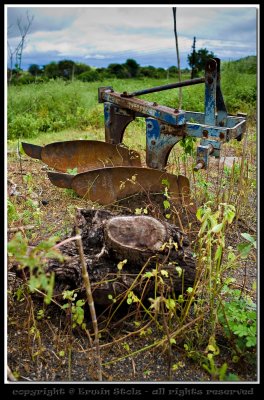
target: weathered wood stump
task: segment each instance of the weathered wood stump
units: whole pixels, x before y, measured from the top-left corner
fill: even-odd
[[[155,277],[145,276],[146,272],[166,270],[169,276],[161,275],[163,282],[163,290],[180,293],[188,287],[193,285],[195,274],[195,262],[190,251],[188,239],[176,226],[149,216],[121,215],[116,215],[106,210],[100,210],[80,209],[77,216],[77,223],[80,230],[83,244],[85,260],[87,264],[95,304],[108,305],[113,301],[108,296],[119,300],[131,289],[140,299],[144,291],[144,298],[153,296]],[[54,259],[48,263],[47,271],[55,271],[56,291],[62,291],[66,289],[82,288],[82,281],[80,261],[76,243],[72,241],[60,247],[62,254],[66,256],[63,264]],[[175,267],[180,267],[183,272],[181,277]],[[122,265],[120,270],[120,261],[124,261]]]

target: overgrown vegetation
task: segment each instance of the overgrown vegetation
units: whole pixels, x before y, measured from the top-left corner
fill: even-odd
[[[101,107],[97,102],[97,94],[98,86],[113,86],[116,91],[122,92],[157,86],[175,81],[176,77],[165,79],[146,78],[125,80],[113,78],[104,79],[100,82],[91,83],[76,81],[71,82],[60,79],[44,83],[10,87],[8,95],[8,139],[12,140],[20,138],[33,138],[45,132],[56,132],[66,129],[74,129],[85,130],[103,128],[104,121]],[[226,63],[222,75],[222,90],[229,113],[246,112],[249,118],[254,118],[257,98],[256,81],[256,75],[248,72],[241,73],[233,63]],[[184,88],[182,109],[203,112],[204,102],[204,85],[198,85]],[[156,93],[151,96],[151,100],[174,108],[178,101],[178,92],[175,90]],[[149,100],[151,95],[146,95],[141,97]],[[181,79],[189,78],[186,73]]]
[[[103,380],[111,380],[111,372],[120,364],[126,376],[115,375],[120,381],[135,380],[140,376],[145,380],[152,380],[155,366],[143,360],[150,354],[161,353],[167,368],[160,380],[180,380],[188,365],[199,366],[199,380],[228,381],[246,381],[250,370],[250,380],[256,380],[257,345],[256,270],[256,129],[254,122],[256,107],[256,76],[243,67],[239,74],[235,63],[223,64],[222,89],[229,113],[249,112],[249,126],[246,136],[241,142],[231,141],[223,146],[222,157],[230,155],[240,158],[231,167],[212,159],[208,170],[193,172],[196,141],[187,139],[173,149],[169,158],[168,172],[186,175],[190,180],[193,200],[197,205],[196,217],[192,218],[183,210],[182,214],[171,204],[168,183],[164,180],[164,219],[179,224],[190,239],[197,267],[194,285],[179,293],[168,291],[168,273],[160,262],[152,271],[145,272],[146,264],[120,300],[112,294],[110,307],[101,317],[98,312],[100,348]],[[32,380],[44,380],[42,369],[51,358],[51,350],[55,354],[52,363],[55,371],[52,380],[58,375],[66,380],[80,380],[81,369],[86,370],[91,381],[99,378],[93,371],[96,360],[94,333],[91,333],[90,315],[87,308],[87,299],[78,297],[79,289],[72,291],[65,289],[61,300],[53,294],[54,277],[43,274],[43,266],[52,257],[62,257],[58,249],[70,223],[74,224],[75,206],[88,206],[83,200],[72,197],[65,191],[45,189],[51,202],[55,192],[57,196],[46,210],[42,204],[39,188],[46,185],[39,163],[34,164],[40,174],[17,174],[19,162],[14,154],[9,160],[9,166],[16,165],[9,173],[19,186],[20,194],[8,198],[9,247],[9,264],[18,268],[23,275],[16,287],[9,287],[9,329],[22,330],[23,336],[18,345],[29,356],[26,367],[13,357],[10,349],[10,362],[15,377],[22,381],[28,376],[33,376]],[[91,138],[90,133],[103,140],[104,123],[102,105],[97,104],[98,83],[70,82],[56,80],[45,83],[9,87],[8,104],[8,138],[11,149],[17,144],[17,139],[29,138],[34,144],[66,139],[61,129],[75,129],[74,138]],[[140,80],[104,80],[99,86],[112,85],[116,91],[129,91],[168,83],[168,79],[158,80],[145,78]],[[125,137],[126,144],[144,154],[144,124],[140,119],[128,127]],[[203,87],[183,89],[183,110],[203,111]],[[177,102],[177,93],[170,92],[152,95],[150,100],[173,107]],[[146,301],[135,295],[135,286],[154,282],[154,296]],[[150,213],[151,204],[138,204],[132,212],[137,215]],[[184,274],[180,266],[174,265],[175,273],[184,281]],[[121,309],[120,302],[127,307],[125,315],[115,318]],[[116,266],[117,272],[122,270],[127,260],[123,260]],[[56,207],[55,222],[51,228],[50,216]],[[175,248],[176,243],[163,243],[168,249]],[[48,345],[44,338],[47,330],[49,337]],[[56,324],[52,321],[57,312],[58,318]],[[74,376],[74,364],[79,372]],[[34,224],[30,229],[25,228],[29,223]],[[33,369],[40,374],[31,375]],[[24,171],[30,168],[25,164]],[[183,215],[187,222],[183,223]]]

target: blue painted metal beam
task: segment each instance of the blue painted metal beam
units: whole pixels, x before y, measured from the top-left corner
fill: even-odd
[[[127,109],[146,117],[151,117],[159,120],[170,125],[176,126],[180,126],[185,124],[185,111],[173,109],[169,107],[159,105],[155,103],[135,98],[128,98],[122,97],[120,93],[115,92],[111,92],[111,90],[107,90],[101,93],[101,97],[104,101],[112,103],[116,105],[121,108]]]
[[[207,63],[206,65],[205,76],[205,121],[204,119],[205,124],[212,125],[213,127],[216,123],[216,96],[217,74],[217,63],[214,59],[210,59]]]

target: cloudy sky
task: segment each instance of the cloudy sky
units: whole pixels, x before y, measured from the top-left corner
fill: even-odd
[[[19,18],[25,24],[27,12],[34,17],[23,54],[22,68],[27,69],[32,64],[45,65],[52,61],[67,59],[97,67],[106,67],[111,63],[123,63],[129,58],[133,58],[142,66],[152,65],[165,68],[176,64],[176,56],[172,7],[164,5],[141,6],[137,5],[121,6],[87,6],[83,5],[75,6],[27,5],[15,6],[8,5],[6,9],[7,27],[7,39],[11,49],[15,49],[20,39],[17,23]],[[257,55],[257,15],[258,5],[247,6],[243,5],[235,6],[220,5],[192,6],[177,6],[177,28],[181,62],[181,68],[188,67],[187,56],[192,50],[193,38],[196,35],[196,49],[206,48],[223,60],[237,59],[250,55]]]

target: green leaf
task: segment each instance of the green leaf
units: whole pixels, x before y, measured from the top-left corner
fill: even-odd
[[[256,341],[256,337],[250,337],[252,336],[248,337],[247,336],[246,343],[246,347],[255,347],[257,343]]]
[[[17,255],[17,254],[21,255],[25,255],[27,251],[27,242],[23,237],[20,231],[15,236],[7,245],[8,253],[10,253],[13,255]]]
[[[238,375],[231,373],[229,373],[226,378],[226,381],[240,381],[240,379]]]
[[[212,344],[210,344],[207,346],[207,350],[212,352],[215,353],[216,349]]]
[[[240,337],[247,336],[248,332],[247,327],[240,325],[239,324],[235,330],[234,328],[234,334],[238,335]]]
[[[166,210],[170,208],[170,202],[168,200],[164,200],[163,203],[163,205],[165,209]]]
[[[213,228],[217,226],[217,220],[213,215],[209,215],[208,218],[211,224],[212,230],[213,232]]]
[[[184,299],[183,295],[179,295],[178,298],[178,302],[179,304],[184,302]]]
[[[78,294],[74,293],[74,290],[70,291],[71,290],[66,290],[64,291],[63,292],[63,299],[67,299],[73,301],[74,301],[75,297],[77,296],[74,296]]]
[[[71,175],[75,175],[79,172],[78,171],[77,167],[76,167],[72,169],[67,169],[67,173]]]
[[[230,285],[228,284],[232,283],[236,282],[236,279],[231,277],[229,277],[225,279],[224,284],[226,285]]]
[[[217,248],[216,252],[215,253],[215,258],[214,256],[215,261],[218,261],[216,260],[221,259],[222,254],[223,250],[222,246],[219,245]]]
[[[170,181],[169,183],[168,179],[162,179],[162,185],[165,185],[168,189],[170,186]]]
[[[226,374],[228,366],[227,363],[225,363],[220,367],[219,372],[219,379],[220,381],[224,381],[226,377]]]
[[[170,310],[174,310],[176,306],[176,304],[175,300],[168,298],[170,299],[166,299],[165,302],[166,307]]]
[[[212,228],[212,232],[214,233],[218,233],[222,230],[223,226],[223,223],[221,223],[216,225]]]
[[[85,301],[81,299],[76,302],[76,306],[81,307],[85,304]]]
[[[227,220],[229,224],[231,224],[235,216],[235,212],[230,210],[228,210],[228,212],[226,214]]]
[[[240,254],[240,255],[242,258],[246,258],[250,252],[252,248],[252,244],[250,243],[240,243],[238,246],[238,250]]]
[[[250,234],[246,233],[241,233],[241,235],[242,237],[250,242],[256,247],[255,244],[256,246],[256,242],[255,238],[253,238]]]
[[[34,292],[34,290],[39,288],[40,286],[40,282],[38,278],[34,276],[32,276],[29,281],[29,287],[31,292]]]
[[[175,269],[177,272],[179,277],[181,277],[182,273],[182,268],[178,266],[176,266]]]
[[[123,346],[123,347],[128,353],[130,351],[130,347],[128,343],[124,343]]]
[[[208,221],[206,220],[204,220],[201,226],[199,233],[201,235],[206,229],[208,225]]]
[[[145,273],[144,276],[144,277],[149,278],[151,278],[153,275],[153,273],[149,271]]]
[[[250,242],[254,242],[255,240],[250,234],[246,233],[241,233],[241,236]]]
[[[196,213],[196,216],[199,221],[202,222],[203,210],[202,208],[199,208]]]
[[[161,299],[160,295],[159,297],[155,298],[156,299],[149,298],[149,301],[152,303],[150,307],[148,308],[152,309],[152,308],[156,310],[157,311],[159,311]]]
[[[125,260],[119,262],[117,266],[118,270],[120,270],[121,271],[123,267],[127,262],[127,259],[123,259]]]
[[[48,286],[47,291],[47,295],[44,300],[46,304],[50,304],[51,302],[52,297],[53,293],[53,291],[55,283],[55,274],[53,271],[50,277]]]
[[[229,252],[228,255],[228,261],[232,261],[231,262],[235,260],[236,257],[234,253],[233,252]]]

